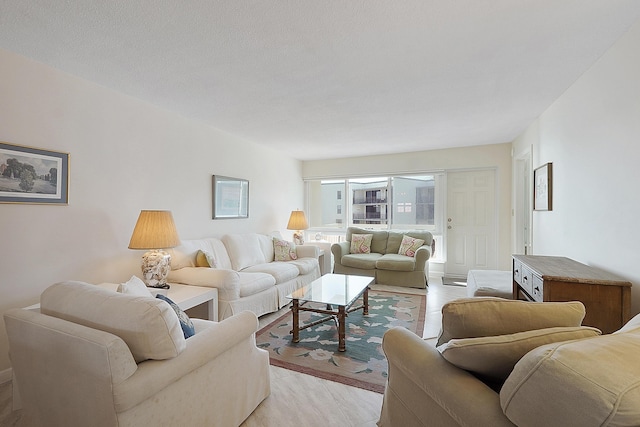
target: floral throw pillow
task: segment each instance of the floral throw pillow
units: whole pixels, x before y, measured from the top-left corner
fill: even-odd
[[[416,250],[424,244],[426,240],[414,238],[406,235],[404,235],[398,253],[405,256],[414,257]]]
[[[370,250],[373,234],[352,234],[351,238],[350,253],[353,254],[358,254],[362,253],[366,254],[370,253],[371,249]]]
[[[275,261],[289,261],[297,259],[296,248],[295,243],[280,239],[274,237],[273,240],[274,247]]]

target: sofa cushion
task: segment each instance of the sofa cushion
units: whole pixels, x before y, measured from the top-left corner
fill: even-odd
[[[405,235],[417,239],[425,240],[424,241],[427,246],[430,246],[433,239],[432,235],[430,232],[418,230],[412,230],[408,231],[401,232],[397,231],[389,231],[386,251],[382,253],[393,254],[399,254],[400,246]]]
[[[245,234],[230,234],[223,236],[222,240],[226,248],[231,261],[232,266],[234,270],[239,271],[251,266],[271,261],[273,259],[266,260],[257,234],[253,233],[247,233]]]
[[[289,261],[297,259],[296,246],[293,242],[285,241],[287,240],[280,239],[273,237],[274,257],[274,261]]]
[[[202,251],[211,254],[215,260],[216,264],[215,268],[232,269],[231,261],[227,253],[226,248],[221,240],[217,238],[202,238],[204,239],[184,240],[181,241],[181,245],[175,248],[166,250],[171,254],[171,270],[177,270],[186,267],[195,267],[198,251]]]
[[[269,263],[259,264],[242,270],[242,272],[253,273],[265,273],[272,276],[277,284],[283,283],[295,278],[299,275],[298,267],[289,262],[271,262]]]
[[[354,234],[351,241],[350,248],[350,254],[366,254],[371,253],[371,243],[373,235],[371,234]]]
[[[437,347],[439,351],[447,361],[458,367],[478,374],[483,378],[495,382],[503,382],[508,376],[517,362],[529,351],[542,345],[557,342],[597,336],[601,333],[599,329],[583,326],[581,327],[555,327],[495,336],[457,339],[453,339]]]
[[[151,297],[129,295],[81,282],[62,282],[49,287],[41,294],[41,313],[114,334],[121,338],[128,346],[136,362],[151,359],[163,360],[175,357],[186,348],[186,342],[177,315],[169,305],[158,299]]]
[[[195,334],[195,328],[193,323],[186,313],[179,307],[176,303],[166,296],[162,294],[157,294],[155,297],[162,300],[169,304],[174,311],[178,317],[183,333],[185,339],[189,338]]]
[[[276,285],[276,279],[270,274],[258,272],[243,272],[238,273],[240,282],[239,287],[239,296],[244,297],[256,294],[272,287]]]
[[[517,364],[500,391],[500,401],[502,409],[509,420],[518,425],[531,425],[531,420],[536,419],[536,425],[553,426],[623,426],[639,425],[640,415],[640,364],[637,359],[640,352],[640,327],[622,333],[605,335],[588,339],[546,345],[535,349],[525,355]]]
[[[300,275],[305,275],[311,273],[315,270],[319,270],[319,266],[317,258],[310,258],[306,257],[304,258],[299,258],[296,260],[289,262],[290,264],[295,265],[298,270]]]
[[[585,315],[585,306],[580,302],[546,302],[542,303],[487,297],[463,298],[446,303],[442,309],[442,328],[438,338],[437,345],[441,345],[453,338],[467,338],[508,334],[525,331],[553,327],[567,327],[580,326]]]
[[[402,271],[413,271],[415,267],[415,259],[404,255],[394,254],[385,254],[378,259],[375,264],[376,268],[381,270]]]
[[[146,285],[141,279],[134,275],[127,282],[119,284],[116,291],[125,294],[141,296],[154,297]]]
[[[398,253],[400,255],[404,255],[410,257],[414,257],[416,250],[424,244],[426,240],[414,238],[410,236],[404,235],[399,248]]]
[[[196,257],[196,266],[198,267],[217,268],[217,262],[214,255],[210,252],[205,250],[198,250]]]
[[[344,255],[341,260],[341,265],[348,267],[363,269],[368,270],[374,270],[376,267],[376,262],[383,256],[379,253],[371,253],[369,254],[352,254]]]
[[[348,227],[346,235],[346,241],[352,242],[352,235],[357,234],[372,234],[371,248],[371,252],[374,253],[384,254],[386,250],[387,245],[387,241],[389,233],[387,231],[379,230],[366,230],[361,228],[355,227]]]

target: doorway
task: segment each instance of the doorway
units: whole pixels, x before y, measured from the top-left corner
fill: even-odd
[[[445,276],[465,278],[470,269],[497,269],[497,233],[495,197],[495,169],[454,172],[447,172],[447,213],[446,227],[447,257],[445,267]]]

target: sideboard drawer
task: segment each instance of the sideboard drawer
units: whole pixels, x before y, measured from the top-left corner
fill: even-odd
[[[542,302],[543,300],[543,282],[542,278],[534,274],[533,273],[532,287],[532,291],[531,295],[536,302]]]
[[[520,283],[521,288],[531,297],[533,296],[533,274],[530,269],[523,265],[521,269],[522,271],[522,279]]]
[[[516,283],[521,284],[522,282],[522,266],[521,262],[514,260],[513,265],[513,279]]]

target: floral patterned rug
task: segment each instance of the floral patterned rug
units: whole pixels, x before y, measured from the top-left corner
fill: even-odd
[[[331,320],[301,331],[299,343],[291,343],[292,315],[290,311],[259,331],[256,335],[257,345],[270,353],[270,364],[277,366],[376,392],[383,393],[387,375],[388,365],[382,349],[382,338],[385,331],[394,326],[404,327],[421,336],[423,331],[426,307],[426,296],[419,295],[369,290],[369,315],[364,316],[360,310],[349,313],[346,320],[346,352],[338,352],[338,335],[336,322]],[[327,316],[323,314],[300,311],[301,326]]]

